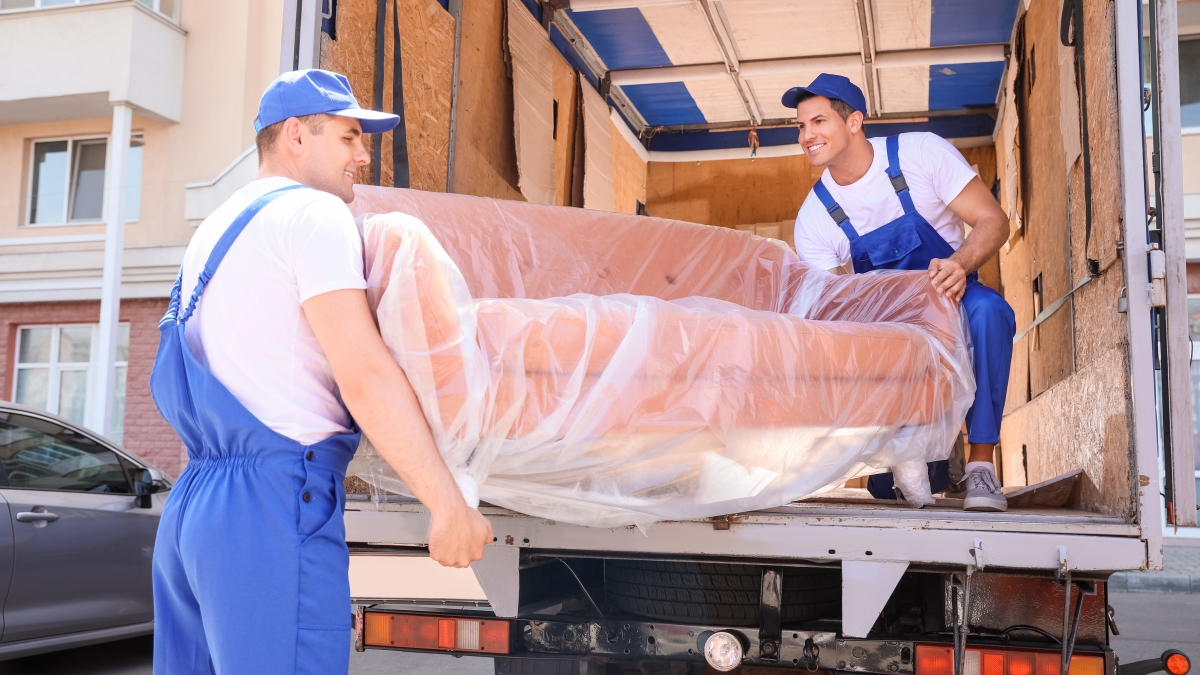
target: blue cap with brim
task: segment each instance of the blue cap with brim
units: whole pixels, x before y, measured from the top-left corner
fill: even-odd
[[[793,87],[782,95],[782,105],[789,108],[796,108],[802,95],[811,94],[833,99],[839,99],[865,115],[866,111],[866,101],[861,89],[844,76],[822,73],[807,87]]]
[[[285,72],[268,86],[261,99],[258,115],[254,122],[256,133],[267,127],[290,118],[316,114],[330,114],[359,120],[364,133],[382,133],[392,130],[400,123],[399,115],[364,109],[359,106],[351,90],[348,80],[340,74],[318,69]]]

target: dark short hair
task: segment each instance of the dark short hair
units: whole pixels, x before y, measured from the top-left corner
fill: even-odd
[[[829,98],[830,104],[834,111],[838,113],[845,122],[855,110],[854,108],[842,100],[835,98]],[[820,96],[821,95],[806,91],[801,92],[797,101],[797,106],[807,100]]]
[[[256,134],[256,147],[260,165],[263,158],[270,153],[273,146],[282,131],[282,127],[286,120],[267,126]],[[312,133],[317,135],[321,134],[329,115],[325,114],[304,115],[297,118],[307,126]]]

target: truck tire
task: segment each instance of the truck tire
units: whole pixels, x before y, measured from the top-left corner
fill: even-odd
[[[762,574],[761,566],[707,563],[609,560],[605,564],[606,597],[610,611],[680,623],[702,623],[734,627],[757,626]],[[840,618],[841,578],[839,569],[785,568],[783,584],[782,622],[786,624],[797,624],[812,620]]]

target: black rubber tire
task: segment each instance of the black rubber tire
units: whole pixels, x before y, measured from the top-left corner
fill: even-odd
[[[702,623],[734,627],[757,626],[762,574],[761,567],[748,565],[678,562],[634,561],[605,561],[606,598],[610,611],[680,623]],[[786,625],[824,618],[840,618],[841,582],[839,569],[784,568],[782,620]]]

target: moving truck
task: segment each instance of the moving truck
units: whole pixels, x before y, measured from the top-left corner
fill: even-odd
[[[1107,644],[1119,625],[1105,598],[1114,571],[1161,569],[1163,529],[1196,524],[1183,216],[1176,3],[1172,0],[991,0],[548,0],[287,0],[281,66],[286,69],[318,66],[344,72],[367,106],[394,109],[406,122],[400,130],[370,139],[373,158],[359,182],[663,217],[791,240],[791,221],[819,172],[805,161],[780,93],[826,70],[848,76],[868,93],[868,136],[930,130],[951,140],[994,193],[1011,220],[1010,238],[979,274],[1014,306],[1018,328],[997,466],[1013,507],[1006,513],[964,512],[953,498],[921,510],[870,497],[856,480],[817,497],[763,511],[635,528],[586,528],[483,505],[497,538],[471,570],[442,569],[427,558],[428,513],[420,503],[349,478],[346,513],[358,648],[493,656],[497,673],[696,673],[705,668],[834,670],[882,675],[1133,675],[1166,669],[1180,675],[1190,666],[1183,656],[1123,664]]]

